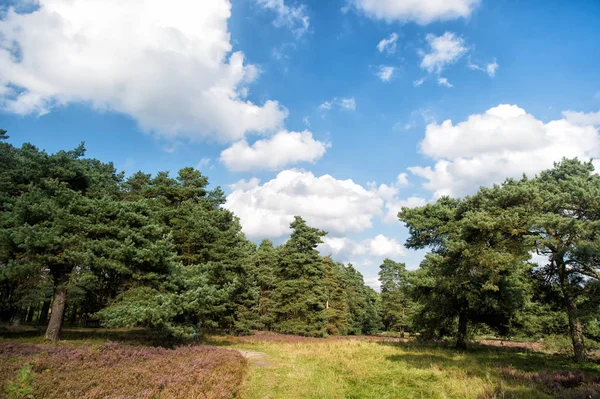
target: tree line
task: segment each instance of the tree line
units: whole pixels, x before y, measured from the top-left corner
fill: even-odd
[[[257,246],[246,238],[236,215],[222,207],[226,197],[219,187],[210,190],[208,178],[193,168],[182,168],[174,178],[164,171],[153,176],[139,172],[127,178],[111,164],[86,157],[83,144],[72,150],[49,154],[28,143],[18,148],[6,142],[7,132],[0,129],[0,320],[17,324],[24,322],[47,324],[46,340],[58,340],[64,322],[82,326],[91,321],[100,321],[104,327],[146,327],[171,336],[189,336],[199,329],[218,329],[242,334],[258,329],[311,336],[324,336],[328,334],[368,334],[379,330],[379,299],[376,292],[365,285],[362,275],[351,265],[343,265],[319,254],[316,248],[326,232],[311,227],[299,216],[291,224],[291,238],[277,248],[267,239]]]
[[[533,337],[568,333],[576,360],[586,359],[585,340],[600,341],[600,283],[600,179],[591,163],[568,158],[532,178],[512,179],[462,198],[443,197],[420,208],[402,208],[397,216],[409,229],[406,247],[429,250],[419,269],[410,272],[403,264],[387,258],[380,267],[381,294],[366,286],[362,275],[355,268],[319,255],[317,247],[327,233],[309,225],[299,216],[293,219],[289,241],[277,246],[265,239],[258,246],[244,236],[237,216],[223,207],[225,195],[219,187],[210,189],[208,178],[194,168],[182,168],[174,178],[162,171],[154,176],[140,172],[127,177],[112,164],[85,157],[85,146],[50,154],[27,143],[18,148],[8,143],[6,131],[0,129],[0,321],[16,324],[23,322],[47,324],[46,339],[58,341],[63,323],[82,325],[96,320],[106,327],[146,327],[171,336],[187,336],[200,329],[217,329],[237,333],[265,330],[310,336],[372,334],[382,331],[410,332],[424,339],[454,337],[457,347],[465,347],[471,335],[481,330],[503,336],[522,335]],[[532,262],[533,254],[540,256],[541,263]]]

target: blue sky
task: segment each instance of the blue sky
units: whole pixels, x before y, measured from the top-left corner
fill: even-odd
[[[256,242],[265,236],[280,244],[288,234],[287,226],[295,213],[331,233],[320,250],[340,261],[353,262],[373,286],[382,259],[387,256],[417,268],[423,253],[403,249],[407,231],[394,217],[401,206],[422,205],[443,195],[464,195],[508,177],[538,173],[563,156],[600,159],[600,85],[598,39],[600,35],[600,1],[381,0],[208,0],[204,1],[114,0],[0,0],[0,127],[8,130],[14,145],[29,141],[50,152],[71,148],[85,140],[89,156],[112,162],[129,174],[139,170],[151,173],[194,165],[229,194],[226,206],[239,215],[246,234]]]

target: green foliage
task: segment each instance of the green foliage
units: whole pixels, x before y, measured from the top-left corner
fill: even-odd
[[[290,225],[292,232],[290,239],[281,248],[276,273],[277,283],[273,295],[275,303],[275,328],[278,332],[310,336],[325,336],[326,316],[325,310],[327,295],[323,281],[325,273],[325,269],[316,248],[326,232],[308,226],[301,217],[296,216],[294,221]]]
[[[7,382],[6,387],[6,392],[9,398],[13,398],[18,399],[30,397],[30,396],[33,391],[31,384],[32,380],[32,364],[25,364],[18,370],[17,375],[15,379]]]
[[[418,306],[413,300],[411,295],[412,285],[410,272],[406,270],[405,264],[395,262],[386,258],[380,267],[379,278],[381,285],[381,306],[382,318],[386,331],[398,331],[403,335],[405,331],[413,330],[413,320]]]

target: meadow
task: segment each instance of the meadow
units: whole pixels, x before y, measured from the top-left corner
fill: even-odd
[[[43,344],[43,337],[33,331],[17,334],[4,333],[0,343],[0,380],[2,397],[15,398],[245,398],[513,398],[600,398],[600,365],[596,362],[574,364],[566,354],[552,353],[540,344],[489,341],[473,342],[467,351],[459,351],[443,343],[423,343],[384,337],[331,337],[323,339],[264,333],[241,337],[215,335],[169,349],[147,345],[151,342],[142,330],[65,330],[65,339],[56,344]]]

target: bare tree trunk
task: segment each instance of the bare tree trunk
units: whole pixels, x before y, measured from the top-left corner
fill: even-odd
[[[584,339],[582,326],[579,318],[577,314],[577,308],[575,302],[572,298],[567,298],[567,310],[569,325],[569,330],[573,347],[575,361],[580,362],[585,361],[587,357],[584,344]]]
[[[28,310],[27,317],[26,316],[26,321],[27,323],[31,323],[33,320],[34,315],[36,308],[35,306],[30,306]]]
[[[571,288],[570,283],[565,264],[561,261],[555,259],[562,291],[564,298],[569,324],[569,331],[573,347],[574,359],[577,362],[581,362],[587,359],[584,343],[583,329],[578,314],[577,307]]]
[[[44,301],[40,313],[38,320],[38,324],[42,325],[47,323],[48,316],[50,305],[50,301],[48,300],[49,301]]]
[[[65,309],[67,291],[64,283],[59,283],[54,290],[54,299],[52,305],[49,323],[45,335],[45,339],[51,341],[58,341],[60,337]]]
[[[11,325],[14,327],[20,326],[21,324],[23,313],[23,309],[19,307],[16,311],[11,321]]]
[[[459,313],[458,328],[457,339],[456,343],[456,347],[460,349],[466,349],[467,347],[468,320],[467,314],[464,310]]]

